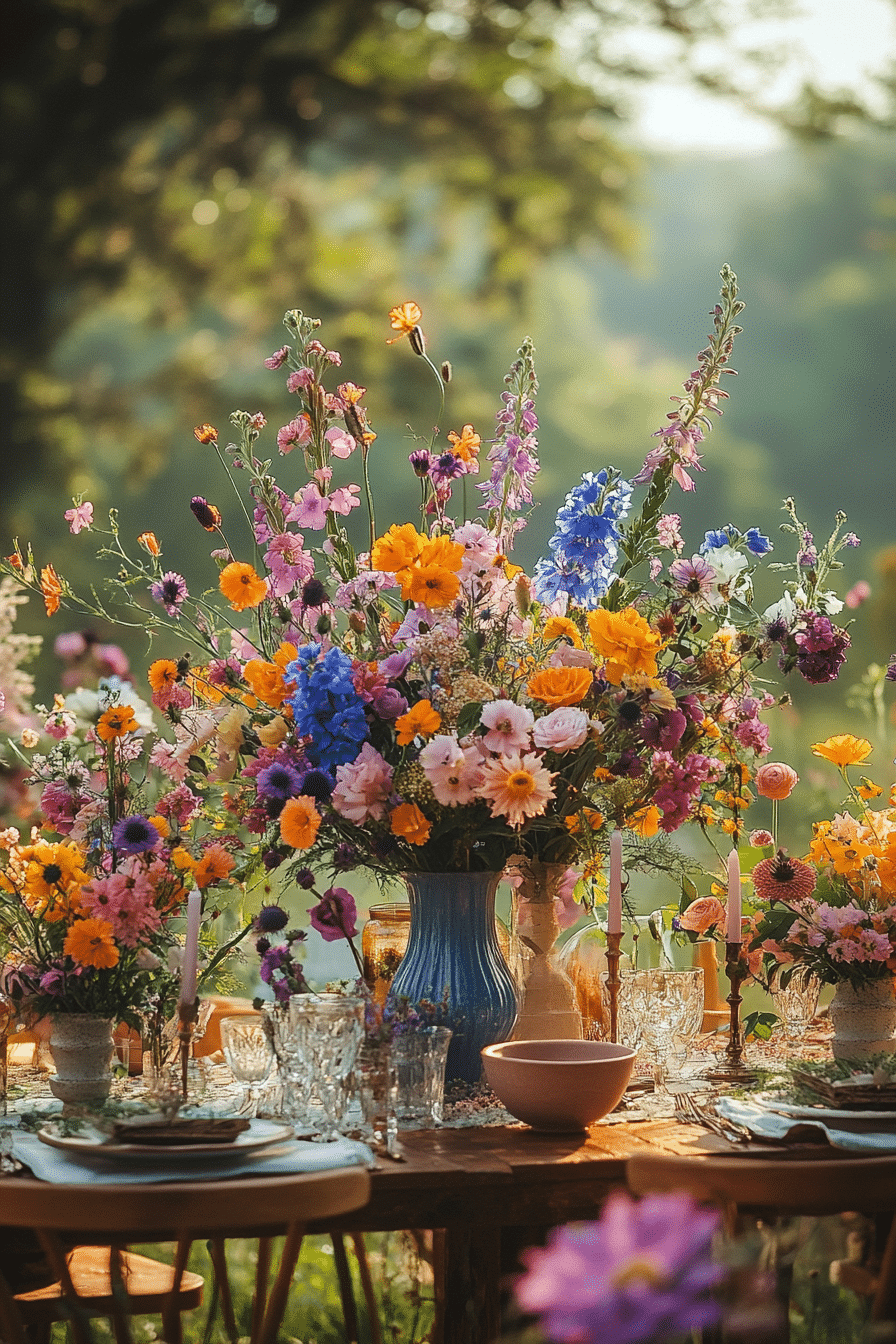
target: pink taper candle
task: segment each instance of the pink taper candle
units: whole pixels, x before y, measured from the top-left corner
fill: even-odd
[[[185,944],[182,965],[180,1003],[190,1005],[194,1003],[197,991],[198,947],[202,897],[199,890],[191,890],[188,895]]]
[[[613,830],[610,841],[610,862],[608,900],[607,930],[608,934],[622,934],[622,904],[621,900],[622,882],[622,839],[621,830]]]
[[[741,881],[738,849],[733,847],[729,854],[727,863],[728,873],[728,891],[726,941],[738,943],[742,942],[742,910]]]

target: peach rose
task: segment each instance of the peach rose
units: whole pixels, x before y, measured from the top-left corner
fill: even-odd
[[[776,801],[788,798],[792,792],[799,779],[797,772],[784,763],[767,762],[759,767],[755,776],[756,791],[762,796]]]
[[[700,934],[704,933],[714,924],[718,930],[724,929],[725,915],[725,907],[718,898],[711,896],[695,899],[679,917],[679,924],[682,929]]]

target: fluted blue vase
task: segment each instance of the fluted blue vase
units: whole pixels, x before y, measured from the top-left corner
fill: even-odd
[[[495,892],[501,874],[454,872],[439,874],[407,874],[411,919],[408,946],[390,988],[390,1001],[405,998],[414,1005],[425,1001],[440,1006],[438,1020],[453,1031],[446,1068],[446,1079],[478,1084],[481,1073],[480,1051],[484,1046],[510,1038],[517,1014],[517,987],[500,950],[495,929]]]

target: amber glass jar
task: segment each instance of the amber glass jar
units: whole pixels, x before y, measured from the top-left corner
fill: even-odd
[[[372,990],[375,1001],[381,1004],[385,1002],[392,980],[406,950],[410,929],[410,905],[397,902],[370,906],[368,919],[362,930],[362,950],[365,979]]]

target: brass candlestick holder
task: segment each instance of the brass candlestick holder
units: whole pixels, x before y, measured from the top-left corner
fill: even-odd
[[[606,954],[608,967],[607,984],[609,995],[609,1013],[610,1017],[609,1038],[612,1043],[618,1043],[618,999],[621,980],[619,969],[622,933],[608,933],[607,932],[607,950]]]
[[[181,1088],[182,1100],[186,1103],[188,1092],[188,1074],[189,1060],[195,1024],[198,1016],[199,1002],[198,998],[191,1003],[181,1002],[178,1007],[178,1033],[181,1080]]]
[[[730,985],[730,991],[727,1000],[730,1007],[729,1038],[723,1055],[718,1058],[715,1064],[703,1071],[702,1076],[708,1079],[736,1084],[754,1082],[757,1075],[743,1060],[744,1042],[740,1019],[740,1008],[742,1001],[740,988],[747,975],[741,960],[742,942],[726,941],[725,971]]]

